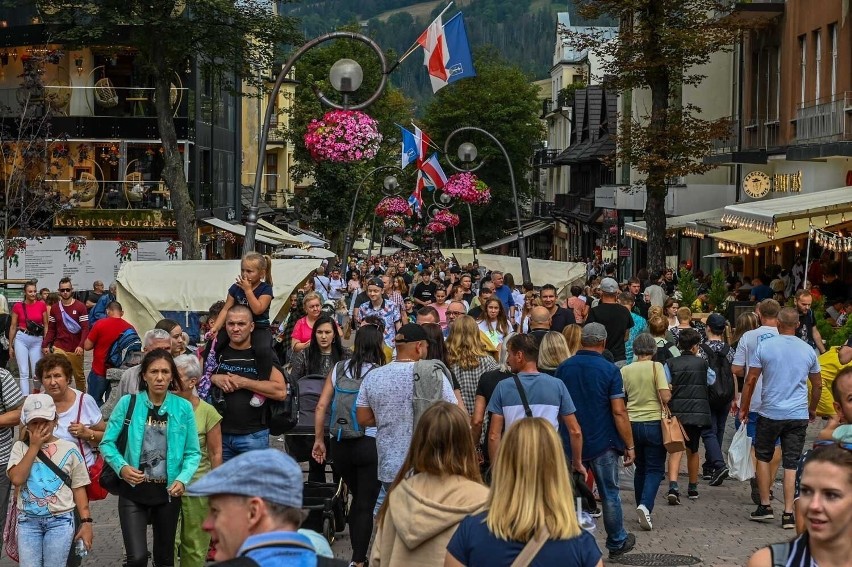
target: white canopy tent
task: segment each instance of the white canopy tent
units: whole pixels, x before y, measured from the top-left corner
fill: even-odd
[[[531,277],[534,284],[540,286],[549,283],[555,286],[561,295],[566,294],[571,285],[585,285],[586,275],[586,266],[582,263],[577,263],[535,259],[528,259]],[[510,272],[516,276],[516,283],[520,284],[521,265],[519,257],[477,253],[476,258],[480,265],[485,267],[489,270],[498,270],[505,273]],[[441,249],[443,256],[453,256],[462,265],[473,262],[473,249]]]
[[[214,302],[225,299],[228,288],[240,272],[240,260],[162,261],[127,262],[122,265],[117,276],[117,298],[124,308],[124,318],[133,325],[141,334],[150,329],[163,317],[162,311],[175,312],[206,312]],[[274,298],[270,308],[272,319],[281,311],[290,295],[321,262],[317,259],[290,259],[273,261],[272,273]]]

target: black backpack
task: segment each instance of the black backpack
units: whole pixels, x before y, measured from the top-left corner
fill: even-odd
[[[138,334],[134,328],[128,328],[120,334],[118,338],[113,342],[108,351],[106,363],[113,368],[122,368],[128,366],[128,362],[132,359],[134,353],[141,353],[142,347],[142,343]]]
[[[715,373],[716,379],[713,385],[708,387],[708,395],[711,408],[715,410],[719,410],[723,409],[733,400],[735,391],[734,378],[730,362],[728,361],[727,356],[731,350],[728,345],[723,345],[719,351],[715,351],[705,343],[700,345],[706,356],[709,366]]]
[[[269,429],[271,435],[277,436],[282,435],[290,431],[299,424],[300,401],[298,380],[291,380],[281,367],[276,365],[284,376],[287,387],[287,397],[282,401],[267,399],[266,404],[267,408],[266,419],[266,424]]]
[[[665,365],[668,360],[674,357],[670,349],[676,346],[676,345],[670,341],[666,341],[664,345],[656,347],[658,348],[652,359],[654,362],[658,362]]]

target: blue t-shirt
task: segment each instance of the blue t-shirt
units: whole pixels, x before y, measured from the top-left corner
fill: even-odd
[[[772,289],[767,284],[762,284],[751,289],[750,295],[754,297],[756,301],[761,301],[772,297],[773,293]]]
[[[447,551],[457,560],[468,567],[487,567],[511,565],[526,544],[521,542],[501,540],[490,533],[485,522],[486,512],[464,518],[447,546]],[[566,540],[548,540],[530,564],[531,567],[549,567],[557,565],[576,567],[594,567],[601,560],[602,555],[594,537],[583,530],[579,536]]]
[[[261,567],[275,567],[284,565],[295,567],[315,567],[317,563],[317,554],[310,538],[300,533],[283,531],[277,531],[248,536],[238,551],[237,556],[245,556],[253,560]]]
[[[625,398],[622,376],[620,370],[600,354],[589,350],[579,350],[576,354],[563,362],[557,369],[555,374],[565,385],[577,408],[576,416],[583,433],[583,461],[594,459],[612,448],[622,452],[625,447],[615,425],[611,404],[611,399]],[[570,446],[568,431],[562,426],[560,432],[567,451]]]
[[[236,304],[249,306],[245,291],[236,283],[231,285],[228,291],[228,295],[234,297]],[[272,286],[262,280],[257,287],[253,290],[256,298],[260,299],[261,295],[267,295],[274,298]],[[268,327],[270,323],[269,314],[269,306],[260,316],[253,313],[253,321],[256,327]]]
[[[575,413],[576,409],[569,393],[564,384],[553,376],[541,373],[519,373],[518,376],[525,392],[528,403],[534,417],[542,417],[551,422],[556,428],[559,424],[559,417]],[[514,379],[509,378],[499,382],[488,404],[487,411],[499,415],[503,416],[505,431],[517,420],[525,417],[525,410]]]
[[[748,362],[749,368],[762,368],[762,397],[760,407],[755,409],[761,416],[775,420],[795,420],[808,419],[808,374],[820,372],[820,366],[814,349],[795,335],[779,335],[760,342]]]
[[[510,287],[504,284],[499,287],[494,289],[494,294],[501,302],[508,315],[509,308],[516,305],[513,296],[512,291]]]

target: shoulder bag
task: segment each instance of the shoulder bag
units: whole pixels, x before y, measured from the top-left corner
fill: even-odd
[[[102,455],[98,451],[95,461],[88,469],[90,484],[85,487],[89,501],[95,501],[105,499],[109,492],[101,486],[100,479],[105,463]],[[80,423],[84,393],[79,392],[78,411],[76,422]],[[81,438],[77,438],[81,454],[85,460],[85,454]]]
[[[26,333],[32,336],[43,336],[45,331],[44,325],[31,320],[28,316],[26,303],[22,301],[21,306],[24,314]]]
[[[100,486],[112,494],[117,495],[122,481],[118,471],[116,471],[110,466],[107,465],[102,467],[100,474]],[[126,411],[123,423],[122,428],[116,441],[116,449],[123,455],[126,449],[128,432],[128,428],[132,418],[137,396],[131,395],[128,407]]]
[[[656,381],[657,377],[656,362],[652,362],[653,366],[653,387],[657,395],[661,408],[661,423],[663,443],[668,453],[672,454],[681,452],[686,450],[685,441],[689,439],[684,430],[678,418],[672,414],[666,404],[662,401]]]
[[[536,533],[536,536],[529,540],[519,554],[512,563],[510,567],[528,567],[535,558],[543,546],[548,541],[550,534],[546,526]]]

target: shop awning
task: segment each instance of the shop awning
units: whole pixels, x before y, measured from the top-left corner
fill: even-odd
[[[398,244],[403,248],[409,250],[416,250],[420,247],[412,243],[405,240],[397,235],[392,235],[391,238],[392,241]]]
[[[725,210],[720,208],[707,211],[674,217],[666,218],[666,230],[683,230],[689,236],[701,238],[717,229],[722,227],[721,219]],[[625,222],[624,226],[625,234],[630,237],[638,240],[647,241],[647,229],[645,221],[634,221],[632,222]]]
[[[285,242],[298,245],[303,243],[302,240],[267,221],[262,219],[258,219],[258,226],[261,227],[267,231],[275,234],[277,238]]]
[[[813,224],[824,225],[824,216],[842,212],[852,213],[852,185],[839,188],[753,202],[725,206],[722,221],[727,225],[756,232],[770,233],[780,226],[781,221],[791,221],[797,219],[812,219]],[[807,227],[807,220],[801,226]],[[795,223],[798,227],[801,223]]]
[[[240,236],[245,237],[246,231],[246,227],[241,224],[233,224],[215,217],[200,220],[205,223],[215,227],[219,229],[227,231]],[[281,244],[281,240],[274,239],[274,235],[271,233],[267,233],[264,231],[258,230],[255,237],[257,242],[259,242],[275,246]]]
[[[524,237],[532,236],[541,232],[552,229],[555,223],[551,222],[538,222],[522,228],[523,229]],[[493,242],[481,246],[480,249],[485,250],[489,250],[517,241],[518,237],[517,232],[513,232],[512,234]]]
[[[805,220],[786,222],[779,225],[773,236],[747,229],[735,229],[708,234],[710,237],[716,240],[750,248],[758,248],[770,244],[779,244],[789,240],[806,236],[809,231],[809,221]],[[815,225],[826,229],[847,223],[844,213],[836,213],[814,219]]]
[[[317,234],[308,230],[300,228],[293,224],[287,226],[293,232],[296,239],[304,243],[314,247],[320,247],[324,248],[329,246],[329,242],[323,239]]]

